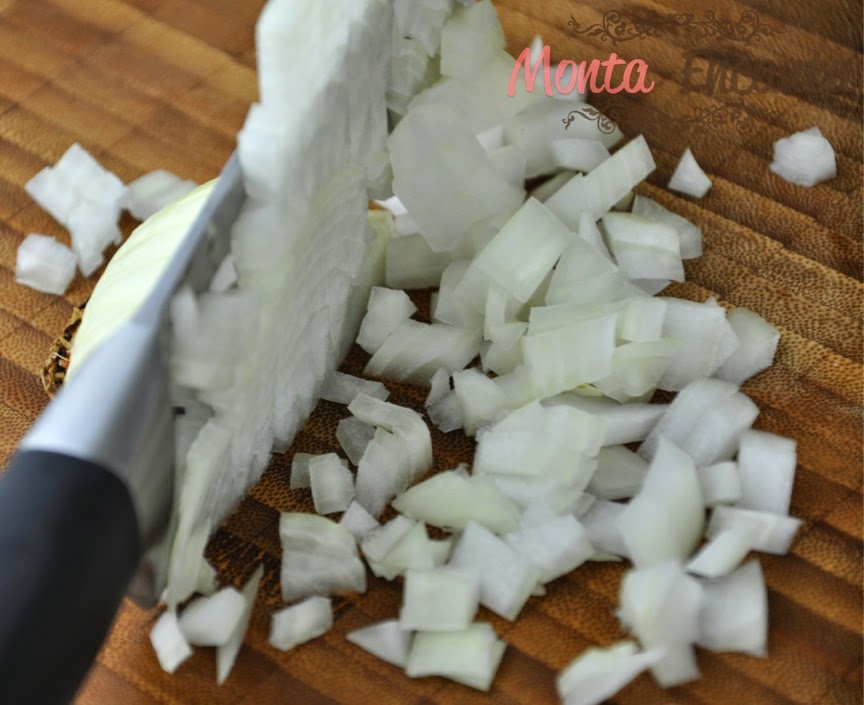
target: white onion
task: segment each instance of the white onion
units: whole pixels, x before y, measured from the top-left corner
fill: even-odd
[[[439,631],[454,631],[468,628],[478,610],[479,584],[477,577],[451,568],[439,568],[431,570],[408,570],[405,574],[402,606],[400,612],[400,626],[406,630]]]
[[[227,587],[209,596],[196,598],[185,607],[179,618],[179,627],[188,643],[200,646],[223,646],[228,642],[244,615],[246,603],[242,594],[232,587]]]
[[[609,554],[622,557],[629,557],[629,551],[619,530],[619,523],[623,514],[627,510],[627,505],[600,499],[593,501],[580,520],[586,530],[589,540],[598,553]]]
[[[354,482],[353,475],[336,454],[332,453],[312,458],[309,464],[310,485],[315,510],[320,514],[328,514],[345,511],[350,504],[354,497]]]
[[[699,637],[699,616],[703,595],[702,587],[698,581],[686,574],[679,563],[672,561],[628,572],[625,576],[621,587],[619,616],[624,626],[637,636],[644,647],[663,647],[664,654],[652,667],[652,672],[660,685],[670,687],[698,678],[699,671],[695,661],[692,645]]]
[[[547,405],[564,404],[601,418],[606,422],[604,445],[609,446],[641,441],[647,438],[668,409],[668,405],[658,404],[621,404],[612,400],[586,397],[578,394],[569,393],[556,396],[543,403]]]
[[[341,518],[339,523],[347,529],[354,536],[357,541],[361,541],[372,531],[380,526],[377,520],[373,517],[356,501],[352,501]]]
[[[505,37],[495,9],[489,0],[484,0],[465,8],[457,10],[443,28],[441,36],[441,73],[445,76],[472,78],[478,67],[484,65],[499,52],[505,49]]]
[[[195,592],[201,595],[210,596],[218,590],[218,573],[207,560],[202,560],[200,566],[195,588]]]
[[[393,665],[404,668],[407,662],[412,640],[412,633],[402,629],[398,620],[386,620],[346,633],[346,639],[369,653]]]
[[[663,655],[663,649],[654,649],[639,653],[635,642],[622,641],[605,648],[592,647],[587,649],[560,671],[556,680],[556,688],[565,705],[599,705],[612,696],[634,679],[643,671],[654,664]]]
[[[773,160],[770,166],[771,171],[792,183],[807,187],[811,187],[819,183],[835,177],[837,172],[835,152],[831,144],[822,134],[818,128],[814,127],[777,140],[773,146]]]
[[[163,168],[147,173],[127,185],[123,206],[137,219],[143,221],[163,208],[196,188],[197,184],[190,180],[184,180]]]
[[[581,137],[572,137],[564,139],[552,140],[551,146],[556,166],[565,169],[583,172],[589,172],[610,156],[607,146],[598,140]]]
[[[700,484],[705,505],[709,507],[719,504],[734,504],[740,500],[742,491],[738,465],[733,461],[724,461],[699,469],[699,476]]]
[[[648,468],[648,463],[635,453],[621,445],[603,447],[599,452],[597,459],[597,469],[593,475],[588,486],[588,491],[596,497],[609,500],[624,499],[635,496],[641,488]]]
[[[794,537],[802,521],[796,518],[728,506],[718,506],[713,509],[710,521],[706,530],[706,536],[711,539],[728,529],[741,528],[752,532],[752,548],[763,552],[781,555],[788,552]]]
[[[738,505],[744,508],[779,514],[788,514],[797,461],[795,441],[775,434],[753,430],[748,430],[741,435],[738,457],[738,466],[742,490],[742,496]]]
[[[686,569],[691,573],[705,577],[714,578],[727,575],[734,571],[753,547],[756,530],[751,526],[737,526],[719,532],[705,544],[688,564]]]
[[[727,577],[703,582],[704,594],[699,619],[699,646],[720,652],[737,651],[764,658],[767,654],[768,618],[767,591],[759,562],[754,560],[748,563]]]
[[[671,190],[698,198],[702,198],[712,186],[712,182],[698,164],[689,146],[682,155],[667,186]]]
[[[409,489],[394,500],[392,504],[394,509],[429,525],[447,529],[462,530],[471,522],[475,522],[496,532],[503,533],[516,529],[519,521],[519,509],[512,501],[501,493],[490,479],[482,476],[463,477],[452,471],[446,471],[433,476]]]
[[[311,481],[309,473],[310,462],[315,456],[310,454],[302,453],[295,453],[292,459],[290,486],[292,489],[303,488],[307,488],[311,486]]]
[[[684,273],[678,235],[674,228],[646,217],[629,213],[608,212],[600,219],[605,230],[610,249],[621,270],[631,279],[656,279],[684,281]]]
[[[434,675],[442,676],[481,690],[488,690],[503,654],[503,642],[499,641],[491,625],[484,623],[476,623],[463,630],[447,631],[419,632],[415,634],[406,666],[406,674],[412,678]]]
[[[508,399],[496,384],[477,368],[473,368],[466,370],[454,372],[452,376],[456,398],[461,409],[464,431],[467,436],[474,436],[479,427],[498,417],[508,406]]]
[[[337,371],[333,371],[325,378],[321,391],[321,399],[347,405],[351,403],[358,394],[362,393],[385,401],[389,396],[389,391],[380,381],[367,380]]]
[[[253,573],[242,590],[241,594],[244,600],[244,610],[229,639],[225,644],[217,647],[216,657],[217,665],[217,684],[223,685],[232,669],[243,643],[253,611],[260,581],[263,575],[263,565],[260,565]]]
[[[702,256],[702,230],[685,218],[669,210],[655,201],[640,194],[635,194],[632,206],[632,214],[646,217],[656,222],[668,225],[674,228],[678,236],[681,257],[686,260]]]
[[[376,576],[392,580],[410,570],[428,570],[444,565],[449,554],[449,541],[440,541],[436,542],[429,539],[425,525],[421,522],[417,522],[387,551],[383,558],[377,561],[367,556],[367,561],[371,569]]]
[[[454,391],[450,391],[444,397],[432,404],[426,409],[432,423],[442,432],[447,433],[454,431],[463,427],[464,423],[461,406]]]
[[[593,555],[594,549],[583,526],[571,515],[567,515],[548,519],[533,526],[523,527],[505,536],[507,543],[539,570],[539,582],[547,583],[577,568]]]
[[[380,287],[373,287],[369,297],[367,312],[363,319],[357,339],[358,345],[371,354],[375,353],[381,346],[390,334],[411,317],[416,311],[416,307],[404,292]]]
[[[180,629],[175,611],[169,609],[162,613],[155,623],[150,632],[150,640],[162,670],[173,674],[181,664],[187,660],[193,653],[191,648]]]
[[[385,281],[387,286],[393,289],[421,289],[438,285],[443,273],[451,262],[451,256],[447,253],[436,253],[431,249],[421,234],[390,238],[387,247]]]
[[[376,433],[375,427],[365,423],[352,416],[340,420],[336,429],[336,437],[342,449],[354,465],[358,465],[366,449]]]
[[[362,540],[361,549],[367,560],[378,562],[383,561],[387,555],[417,524],[415,520],[403,515],[397,515],[396,517],[380,527],[369,532]]]
[[[367,445],[359,462],[356,479],[355,490],[357,500],[371,515],[376,517],[380,515],[390,500],[409,486],[412,475],[408,450],[405,441],[398,436],[382,428],[378,428],[372,439]]]
[[[608,159],[584,176],[576,175],[547,200],[546,205],[571,228],[577,228],[581,213],[587,213],[596,220],[610,209],[634,187],[651,173],[655,168],[654,160],[644,138],[640,135],[619,149]]]
[[[41,292],[59,295],[63,295],[75,276],[77,261],[75,254],[67,247],[52,237],[38,234],[28,234],[19,246],[16,255],[15,281]]]
[[[466,525],[453,550],[448,565],[478,578],[480,587],[480,603],[506,619],[513,621],[531,595],[539,579],[540,572],[536,568],[504,541],[476,522],[471,521]]]
[[[698,477],[692,460],[671,442],[661,437],[656,454],[646,475],[640,492],[630,503],[620,517],[619,527],[630,557],[636,566],[641,567],[672,559],[684,560],[695,547],[702,533],[704,522],[704,509]]]
[[[287,651],[324,634],[332,628],[333,623],[332,604],[330,598],[320,597],[309,597],[301,602],[278,611],[272,615],[270,632],[268,643],[281,651]]]
[[[721,379],[740,384],[767,368],[772,364],[780,338],[780,333],[763,318],[747,308],[741,307],[730,312],[727,317],[729,323],[739,341],[739,345],[736,349],[716,371],[715,375]]]

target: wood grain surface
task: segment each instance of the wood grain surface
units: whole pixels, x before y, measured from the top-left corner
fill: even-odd
[[[510,50],[517,53],[539,32],[558,58],[606,58],[610,52],[647,61],[656,88],[649,94],[601,96],[628,136],[644,132],[659,165],[642,191],[699,224],[705,230],[705,255],[687,264],[688,283],[670,288],[673,295],[700,300],[714,294],[724,305],[753,307],[783,332],[775,366],[744,386],[762,410],[756,426],[796,438],[800,457],[791,510],[805,521],[788,556],[760,556],[770,591],[769,659],[700,652],[702,680],[664,693],[645,675],[612,699],[617,704],[843,705],[862,702],[862,10],[857,1],[715,0],[705,3],[643,0],[610,6],[598,0],[498,0]],[[0,0],[0,452],[5,460],[46,400],[37,374],[53,341],[94,283],[78,279],[63,299],[37,293],[14,284],[15,249],[29,231],[68,236],[23,193],[24,182],[77,140],[126,181],[160,166],[201,182],[214,177],[230,152],[248,106],[256,98],[253,28],[262,0]],[[171,678],[160,671],[146,636],[157,614],[126,605],[77,702],[81,704],[264,705],[269,703],[411,705],[490,703],[529,705],[555,704],[554,673],[588,645],[609,643],[623,636],[613,613],[623,567],[593,563],[550,585],[547,598],[531,600],[515,625],[485,614],[509,645],[492,692],[485,695],[437,678],[414,680],[347,643],[344,632],[397,614],[400,588],[373,580],[366,595],[336,601],[337,625],[328,635],[284,655],[267,646],[268,615],[279,605],[277,511],[310,506],[305,492],[288,490],[287,471],[293,450],[320,452],[335,448],[335,425],[345,409],[324,402],[286,456],[276,456],[270,470],[212,541],[207,553],[226,580],[239,585],[262,560],[267,571],[247,641],[227,685],[216,687],[213,650],[202,649]],[[817,124],[837,151],[838,177],[806,190],[769,173],[773,140]],[[728,62],[746,77],[760,61],[779,67],[764,92],[714,94],[682,91],[684,52]],[[663,189],[681,152],[689,144],[715,184],[701,201],[673,195]],[[471,458],[471,442],[434,432],[436,470]],[[637,22],[656,22],[672,13],[692,13],[692,19],[653,36],[626,38]],[[419,407],[424,392],[394,385],[393,401]],[[819,59],[836,82],[809,77],[800,61]],[[752,11],[758,22],[726,25],[705,21],[706,10],[717,20],[741,21]],[[365,358],[355,349],[345,369],[361,370]],[[714,107],[715,125],[693,119]],[[603,32],[622,28],[617,43]]]

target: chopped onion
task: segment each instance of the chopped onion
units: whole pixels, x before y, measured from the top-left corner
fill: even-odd
[[[588,485],[588,491],[596,497],[609,500],[624,499],[635,496],[641,488],[648,468],[648,463],[638,455],[622,445],[603,447],[599,452],[597,459],[597,468]]]
[[[714,651],[722,652],[737,651],[764,658],[767,654],[768,618],[767,591],[759,562],[754,560],[748,563],[727,577],[703,581],[703,599],[699,617],[699,645]]]
[[[796,441],[775,434],[754,430],[748,430],[741,435],[738,456],[738,467],[743,495],[737,504],[744,508],[779,514],[787,514],[789,510],[793,483],[797,462]]]
[[[242,594],[232,587],[227,587],[211,595],[194,599],[182,612],[179,619],[179,627],[185,638],[190,644],[201,646],[222,646],[227,643],[243,618],[246,603]]]
[[[253,573],[242,590],[242,596],[244,600],[244,609],[238,622],[228,641],[223,645],[217,647],[216,657],[217,663],[217,684],[223,685],[232,669],[244,640],[253,611],[260,581],[263,575],[263,565],[260,565]]]
[[[738,464],[733,461],[725,461],[699,469],[699,478],[703,499],[706,506],[710,507],[720,504],[733,504],[739,501],[742,493],[741,480],[738,468]]]
[[[434,425],[443,433],[448,433],[454,431],[463,427],[464,423],[461,406],[457,397],[454,391],[449,391],[444,397],[432,404],[427,408],[427,412]]]
[[[321,636],[330,630],[333,624],[332,604],[330,598],[320,597],[310,597],[301,602],[278,611],[272,615],[270,632],[268,643],[278,649],[284,651],[292,649],[299,645]]]
[[[412,641],[412,632],[402,630],[399,620],[386,620],[346,633],[346,639],[367,652],[393,665],[404,668],[407,663]]]
[[[595,221],[610,209],[634,187],[651,173],[655,168],[655,163],[644,137],[640,135],[619,149],[608,159],[584,176],[577,174],[545,202],[549,209],[570,227],[574,229],[578,226],[581,213],[588,213]]]
[[[387,555],[418,523],[414,520],[401,514],[380,527],[368,533],[362,540],[361,548],[367,560],[378,562],[383,561]]]
[[[377,381],[367,380],[337,371],[333,371],[325,379],[321,391],[321,398],[328,401],[349,405],[360,392],[385,401],[389,396],[389,392],[383,383]]]
[[[367,352],[374,354],[381,346],[390,334],[411,317],[416,311],[416,307],[404,291],[397,291],[380,287],[373,287],[369,297],[368,309],[366,315],[363,319],[357,339],[357,343]]]
[[[624,557],[629,557],[629,550],[626,545],[619,530],[619,523],[623,514],[627,509],[627,505],[615,502],[598,499],[590,503],[590,506],[580,519],[586,530],[589,540],[598,553]]]
[[[402,606],[400,612],[400,626],[406,630],[433,631],[455,631],[469,628],[470,624],[478,610],[479,582],[476,576],[450,568],[438,568],[431,570],[408,570],[405,574],[405,580]]]
[[[508,398],[492,380],[475,367],[467,370],[456,372],[452,375],[455,394],[460,406],[465,435],[474,436],[478,428],[499,416],[508,406]]]
[[[619,616],[623,624],[638,637],[644,647],[663,647],[664,653],[652,666],[652,673],[662,687],[672,687],[695,679],[699,676],[692,645],[699,638],[699,614],[703,596],[702,587],[698,581],[686,574],[680,564],[673,561],[631,571],[626,574],[621,587]]]
[[[595,168],[610,156],[607,146],[598,140],[580,137],[552,140],[551,147],[556,167],[583,172],[588,172]]]
[[[612,696],[634,679],[643,671],[657,662],[663,653],[663,649],[654,649],[639,653],[635,642],[622,641],[605,648],[592,647],[584,651],[558,674],[556,681],[557,692],[565,705],[599,705]]]
[[[52,237],[38,234],[29,234],[19,245],[16,256],[15,281],[41,292],[59,295],[63,295],[75,276],[77,261],[75,254],[67,247]]]
[[[692,459],[671,442],[661,437],[654,459],[650,466],[639,494],[630,503],[620,517],[619,528],[633,563],[639,567],[648,566],[671,559],[685,560],[695,547],[702,534],[704,523],[704,509],[698,477]]]
[[[578,409],[605,420],[606,424],[605,438],[603,444],[607,446],[642,441],[646,439],[667,411],[669,405],[657,404],[620,404],[612,400],[592,398],[572,393],[555,396],[543,403],[547,405],[558,405],[563,404]]]
[[[316,511],[320,514],[328,514],[345,511],[350,504],[354,497],[354,480],[350,471],[335,453],[313,457],[309,464],[310,483],[313,502]]]
[[[176,613],[169,609],[162,613],[155,623],[150,633],[150,640],[162,669],[168,673],[173,674],[181,664],[187,660],[193,653],[179,626]]]
[[[303,488],[307,488],[311,486],[311,480],[309,472],[311,460],[316,456],[304,453],[295,453],[292,460],[290,486],[292,489]]]
[[[373,437],[366,447],[358,464],[355,490],[357,501],[374,517],[380,516],[389,501],[395,496],[406,489],[410,484],[412,475],[407,446],[402,438],[382,428],[378,428]]]
[[[525,526],[505,536],[507,543],[539,570],[539,582],[547,583],[575,569],[589,559],[595,553],[583,526],[571,514],[548,519],[533,526]]]
[[[501,493],[490,479],[482,476],[463,477],[454,471],[446,471],[437,474],[411,488],[394,500],[392,504],[394,509],[429,525],[447,529],[463,530],[470,522],[475,522],[498,533],[504,533],[516,529],[519,521],[519,509],[511,500]]]
[[[172,173],[163,169],[159,169],[143,175],[127,185],[126,190],[124,205],[136,219],[143,221],[173,202],[195,189],[197,185],[194,181],[184,180]]]
[[[390,239],[387,246],[385,280],[387,286],[394,289],[410,290],[438,286],[442,275],[453,259],[448,253],[436,253],[429,246],[423,236],[416,234]]]
[[[412,678],[434,675],[442,676],[481,690],[489,690],[503,652],[502,642],[498,640],[492,626],[486,623],[474,623],[466,629],[453,631],[422,631],[415,634],[406,666],[406,674]]]
[[[468,7],[457,10],[444,26],[441,35],[441,73],[445,76],[463,77],[469,79],[473,77],[478,66],[482,66],[492,59],[499,52],[505,49],[505,36],[496,11],[490,0],[484,0]]]
[[[763,318],[747,308],[741,307],[730,312],[727,317],[729,323],[739,341],[739,346],[714,373],[717,377],[740,385],[771,365],[780,339],[780,333]]]
[[[366,449],[376,433],[375,427],[365,423],[352,416],[340,420],[336,429],[336,438],[348,458],[354,465],[358,465]]]
[[[713,510],[705,535],[710,539],[729,529],[738,528],[752,531],[752,548],[763,552],[781,555],[788,552],[794,537],[801,524],[801,520],[791,517],[727,506],[717,506]]]
[[[734,571],[753,547],[756,530],[751,526],[737,526],[719,532],[707,543],[700,550],[687,566],[687,570],[694,574],[710,578],[714,578],[727,575]]]
[[[195,592],[201,595],[208,596],[214,594],[218,589],[218,575],[216,570],[206,560],[202,560],[200,566],[199,572],[195,588]]]
[[[425,401],[425,405],[427,408],[444,398],[450,391],[450,373],[445,369],[441,368],[435,372],[430,381],[430,390]]]
[[[339,523],[347,529],[354,536],[357,541],[362,541],[367,535],[380,526],[377,520],[373,517],[356,501],[352,501],[341,518]]]
[[[476,577],[480,586],[480,603],[506,619],[513,621],[529,598],[538,582],[540,573],[536,567],[504,541],[476,522],[472,521],[466,525],[453,550],[448,565]]]
[[[646,217],[629,213],[608,212],[601,219],[610,249],[622,272],[630,279],[655,279],[684,281],[684,272],[681,258],[678,234],[673,227],[650,219]]]
[[[680,254],[683,259],[693,259],[702,255],[702,230],[685,218],[669,210],[655,201],[640,194],[636,194],[633,201],[631,212],[635,215],[644,216],[656,222],[665,224],[674,228],[679,240]]]
[[[698,198],[702,198],[712,186],[712,182],[698,164],[689,146],[682,155],[668,184],[669,189]]]
[[[377,561],[367,557],[367,561],[376,576],[392,580],[410,570],[427,570],[444,565],[449,551],[449,541],[434,542],[429,539],[426,528],[422,522],[417,522],[410,528],[386,554],[383,558]]]
[[[771,171],[792,183],[807,187],[811,187],[836,176],[836,159],[833,147],[816,126],[807,130],[801,131],[775,141],[773,148],[773,160],[770,166]]]

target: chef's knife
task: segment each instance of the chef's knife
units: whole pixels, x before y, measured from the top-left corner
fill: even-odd
[[[236,153],[227,163],[214,190],[168,266],[134,315],[97,348],[63,387],[26,434],[0,478],[0,702],[4,705],[61,705],[71,701],[108,632],[124,595],[132,588],[133,596],[142,604],[153,604],[163,587],[165,551],[147,553],[169,530],[174,488],[173,412],[169,397],[165,355],[170,300],[180,285],[190,284],[195,291],[203,291],[228,250],[230,231],[246,198]]]

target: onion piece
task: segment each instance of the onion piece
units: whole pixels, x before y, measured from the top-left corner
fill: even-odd
[[[460,406],[465,435],[474,436],[478,428],[499,416],[508,406],[508,399],[496,384],[478,369],[473,368],[466,370],[454,372],[452,376],[455,394]]]
[[[316,512],[323,515],[346,511],[354,497],[354,480],[350,471],[335,453],[313,457],[309,464],[310,483],[313,502]]]
[[[417,309],[405,292],[379,287],[373,287],[369,297],[367,312],[361,324],[361,328],[356,341],[365,351],[371,354],[375,353],[392,333],[415,313]]]
[[[742,491],[742,496],[738,503],[739,507],[777,514],[787,514],[789,510],[792,490],[797,463],[796,444],[794,440],[763,431],[749,430],[741,435],[738,456],[738,467]]]
[[[545,406],[566,405],[603,419],[606,423],[604,446],[617,445],[646,440],[669,407],[662,404],[621,404],[612,400],[592,398],[573,393],[557,395],[543,402]]]
[[[560,168],[583,172],[588,172],[595,168],[610,156],[607,146],[597,140],[580,137],[575,137],[566,139],[552,140],[551,147],[556,166]]]
[[[604,215],[601,220],[605,230],[609,247],[622,272],[631,279],[655,279],[684,281],[684,273],[678,235],[674,228],[642,216],[627,213],[609,212]]]
[[[349,412],[360,420],[386,430],[400,437],[407,447],[409,456],[409,467],[413,477],[417,477],[431,468],[432,458],[431,437],[428,428],[419,414],[411,409],[392,404],[361,394],[356,397],[348,407]]]
[[[657,564],[652,567],[628,571],[621,585],[619,618],[624,626],[634,633],[645,647],[662,647],[665,653],[652,667],[652,673],[661,686],[670,687],[696,679],[699,675],[692,646],[699,636],[699,615],[703,597],[703,589],[699,582],[686,574],[680,564],[675,561]]]
[[[807,130],[801,131],[775,141],[773,147],[773,159],[769,170],[791,183],[807,187],[811,187],[836,176],[836,159],[833,147],[816,126]]]
[[[385,524],[367,534],[362,540],[361,549],[368,561],[382,562],[390,551],[418,524],[415,520],[403,515],[399,515]]]
[[[218,589],[218,573],[207,560],[202,560],[200,565],[199,572],[195,588],[195,592],[201,595],[208,596],[214,594]]]
[[[244,640],[252,614],[260,582],[264,571],[262,564],[253,573],[242,590],[242,594],[244,601],[244,610],[227,643],[218,647],[216,652],[217,674],[217,684],[223,685],[232,669]]]
[[[505,533],[517,528],[519,520],[519,509],[512,501],[500,492],[490,479],[480,476],[464,477],[453,471],[446,471],[437,474],[411,488],[394,500],[392,504],[394,509],[429,525],[447,529],[463,530],[469,523],[475,522],[498,533]]]
[[[488,623],[476,623],[463,630],[451,631],[423,631],[415,634],[406,666],[406,674],[412,678],[434,675],[442,676],[481,690],[488,690],[503,653],[493,628]]]
[[[232,587],[226,587],[210,596],[196,598],[186,606],[179,618],[179,628],[188,643],[199,646],[223,646],[228,642],[243,617],[246,603],[242,594]]]
[[[301,453],[295,453],[292,459],[290,486],[292,489],[307,488],[311,486],[311,480],[309,472],[310,462],[315,456],[311,454]]]
[[[768,618],[767,591],[759,562],[754,560],[743,566],[729,576],[715,580],[703,581],[703,599],[699,617],[699,646],[719,652],[737,651],[763,658],[767,656]]]
[[[593,386],[608,397],[623,403],[648,401],[656,389],[660,381],[680,347],[680,342],[676,339],[665,338],[653,341],[628,343],[616,347],[612,356],[611,371],[608,376],[594,381]]]
[[[399,620],[386,620],[346,633],[346,639],[367,652],[393,665],[404,668],[407,662],[412,640],[412,632],[402,630]]]
[[[454,548],[447,565],[477,577],[480,587],[480,603],[511,622],[515,619],[532,593],[539,580],[539,570],[504,541],[476,522],[471,521],[465,527]]]
[[[766,369],[772,364],[780,338],[780,333],[763,318],[747,308],[741,307],[730,312],[727,316],[728,321],[739,341],[738,347],[715,372],[716,377],[735,383],[740,384]]]
[[[15,282],[45,293],[60,295],[64,294],[75,276],[77,261],[75,254],[67,247],[52,237],[38,234],[28,234],[19,246],[16,255]]]
[[[656,663],[663,653],[663,649],[653,649],[639,653],[635,643],[628,641],[622,641],[605,648],[592,647],[584,651],[560,671],[556,679],[556,688],[565,705],[599,705],[619,691],[646,669]]]
[[[735,570],[753,547],[756,530],[751,526],[736,526],[717,533],[708,543],[704,545],[692,560],[687,564],[687,570],[694,574],[710,578],[714,578],[727,575]]]
[[[238,277],[233,257],[230,252],[225,257],[217,268],[212,277],[208,289],[209,291],[215,293],[225,293],[237,284]]]
[[[444,398],[450,391],[450,382],[451,374],[445,369],[441,368],[435,372],[430,381],[430,390],[425,401],[425,405],[427,408]]]
[[[594,548],[591,544],[584,528],[572,515],[551,518],[532,526],[522,526],[518,531],[507,534],[504,539],[518,553],[538,569],[540,582],[547,583],[575,569],[589,559],[594,553]]]
[[[598,499],[593,501],[580,520],[586,530],[589,540],[598,553],[607,554],[623,557],[629,557],[629,551],[619,530],[619,524],[622,516],[627,508],[625,504]]]
[[[411,468],[407,446],[402,438],[382,428],[378,428],[372,440],[366,447],[358,465],[355,489],[357,501],[374,517],[380,516],[389,501],[409,486],[413,475]]]
[[[610,157],[585,176],[576,175],[546,201],[546,205],[568,226],[575,229],[578,225],[581,213],[587,213],[595,220],[608,211],[633,188],[655,170],[655,163],[644,137],[640,135],[621,147]]]
[[[356,501],[352,501],[341,518],[339,523],[348,530],[354,536],[357,541],[362,541],[367,535],[380,526],[379,522],[373,517]]]
[[[329,598],[317,596],[308,598],[297,604],[282,609],[272,614],[270,632],[268,643],[279,650],[287,651],[299,645],[321,636],[330,630],[333,624],[332,603]]]
[[[788,553],[795,535],[802,522],[797,518],[727,506],[718,506],[713,509],[705,535],[711,539],[730,528],[753,529],[753,549],[777,555]]]
[[[450,391],[442,398],[427,408],[427,412],[434,425],[443,433],[448,433],[462,428],[464,424],[461,407],[454,391]]]
[[[434,542],[429,539],[425,526],[421,521],[411,527],[386,554],[381,560],[377,561],[367,557],[367,561],[375,575],[390,580],[404,574],[409,570],[429,570],[443,565],[446,561],[446,554],[449,553],[449,547],[439,545],[447,542]]]
[[[162,669],[166,672],[172,674],[194,653],[179,627],[176,612],[169,609],[164,612],[156,621],[150,632],[150,640]]]
[[[695,547],[702,534],[704,523],[704,509],[698,477],[692,459],[670,441],[661,436],[655,457],[650,466],[639,494],[632,500],[620,517],[619,528],[631,559],[637,567],[648,566],[671,559],[685,560]]]
[[[479,329],[483,324],[483,312],[479,306],[475,306],[465,299],[459,287],[471,264],[470,260],[456,260],[449,264],[441,276],[434,314],[434,321],[468,329]],[[481,278],[481,282],[485,282],[486,278]]]
[[[640,194],[636,194],[632,206],[632,214],[646,217],[656,222],[665,224],[674,228],[678,237],[681,259],[693,259],[702,255],[702,230],[685,218],[669,210],[655,201]]]
[[[738,464],[733,461],[725,461],[699,469],[699,478],[704,502],[706,506],[710,507],[720,504],[733,504],[739,501],[742,493],[741,480],[738,468]]]
[[[477,577],[451,568],[439,568],[431,570],[406,570],[402,606],[400,612],[400,626],[405,630],[436,631],[456,631],[468,628],[477,612],[479,596],[479,582]]]
[[[125,198],[123,204],[133,217],[141,221],[145,220],[169,204],[190,192],[199,186],[193,181],[183,179],[162,168],[148,173],[127,184]]]
[[[376,433],[375,427],[365,423],[352,416],[340,420],[336,429],[336,439],[352,464],[358,465],[366,449]]]
[[[391,238],[387,245],[385,279],[386,285],[392,289],[419,289],[438,286],[442,275],[452,260],[450,254],[445,252],[437,253],[431,249],[421,234]]]
[[[360,392],[385,401],[389,396],[389,392],[383,383],[377,381],[367,380],[337,371],[333,371],[325,378],[321,393],[322,399],[336,403],[349,405]]]
[[[712,186],[712,182],[696,161],[696,160],[689,146],[682,155],[667,186],[671,190],[698,198],[702,198]]]
[[[648,463],[638,455],[621,445],[603,447],[599,452],[597,459],[597,468],[591,479],[587,489],[593,495],[599,498],[608,500],[625,499],[635,496],[641,488],[648,469]]]

